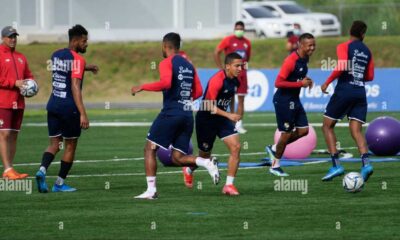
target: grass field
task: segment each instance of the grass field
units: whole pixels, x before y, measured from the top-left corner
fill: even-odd
[[[274,177],[267,173],[267,168],[240,169],[235,182],[241,194],[238,198],[221,195],[221,189],[225,180],[226,171],[222,171],[223,181],[219,186],[213,186],[207,172],[198,171],[195,175],[195,188],[191,190],[185,188],[179,168],[166,168],[159,165],[158,185],[159,199],[154,201],[133,200],[133,197],[146,189],[142,156],[144,140],[149,127],[93,127],[82,134],[76,157],[80,162],[75,163],[66,182],[77,188],[78,192],[38,194],[35,182],[32,194],[21,192],[0,192],[0,239],[189,239],[364,239],[400,239],[398,228],[400,217],[399,201],[400,197],[399,162],[374,163],[375,172],[361,193],[353,194],[347,193],[342,189],[341,177],[323,184],[320,179],[331,164],[325,163],[285,168],[291,175],[288,179],[308,180],[308,194],[292,191],[274,191]],[[47,128],[43,126],[28,126],[27,124],[45,122],[45,112],[37,110],[27,110],[22,131],[20,135],[15,163],[16,169],[34,176],[40,162],[42,152],[47,144]],[[243,148],[242,162],[257,162],[266,155],[256,153],[263,152],[265,146],[272,141],[275,127],[248,126],[248,134],[240,135]],[[120,121],[141,122],[151,122],[158,112],[154,110],[89,110],[91,123]],[[275,123],[274,113],[247,113],[244,123]],[[338,139],[343,147],[355,147],[346,128],[337,128]],[[58,172],[60,154],[48,171],[48,184],[52,185]],[[347,171],[359,171],[360,163],[343,163]],[[218,139],[213,152],[220,154],[228,152]],[[321,123],[321,114],[309,114],[309,122]],[[320,129],[316,128],[318,135],[318,149],[325,148]],[[383,113],[370,113],[367,119],[371,120]],[[399,117],[399,113],[384,113],[388,115]],[[226,157],[219,157],[221,162],[226,162]],[[357,156],[356,150],[348,150]]]

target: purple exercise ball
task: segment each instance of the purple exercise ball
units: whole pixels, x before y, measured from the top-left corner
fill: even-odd
[[[158,158],[163,165],[166,166],[174,166],[173,162],[172,161],[172,146],[170,145],[168,149],[165,149],[161,147],[158,148],[156,153]],[[193,152],[193,146],[191,140],[189,143],[189,149],[186,151],[190,156]]]
[[[383,156],[389,156],[396,155],[400,150],[400,122],[396,119],[391,117],[383,116],[384,117],[379,117],[373,120],[369,125],[366,131],[366,139],[368,146],[369,150],[376,155]]]

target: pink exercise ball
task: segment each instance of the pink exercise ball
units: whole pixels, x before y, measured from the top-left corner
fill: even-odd
[[[308,157],[312,152],[315,149],[317,141],[317,137],[316,133],[314,129],[310,124],[309,127],[309,134],[299,139],[298,140],[287,145],[285,150],[283,154],[283,157],[287,159],[304,159]],[[276,145],[278,141],[281,134],[278,129],[277,129],[274,136],[274,141]]]

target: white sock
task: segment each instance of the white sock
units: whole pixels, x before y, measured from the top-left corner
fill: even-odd
[[[58,176],[55,183],[57,185],[63,185],[64,183],[64,179]]]
[[[197,157],[195,161],[197,166],[206,167],[210,161],[210,160],[205,158],[199,157]]]
[[[147,191],[152,192],[156,192],[156,176],[148,176],[146,177],[147,183]]]
[[[272,145],[271,149],[272,147],[272,151],[276,152],[276,144],[275,144],[273,145]]]
[[[272,168],[276,168],[280,167],[280,159],[274,159],[271,166]]]
[[[5,168],[4,173],[6,173],[14,168],[10,167],[6,169]]]
[[[227,176],[226,181],[226,185],[232,185],[235,177],[229,176]]]
[[[45,174],[47,173],[45,172],[47,172],[45,167],[43,166],[42,166],[38,169]]]

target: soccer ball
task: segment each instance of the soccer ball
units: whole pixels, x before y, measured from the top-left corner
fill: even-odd
[[[344,189],[348,192],[352,192],[353,193],[361,191],[364,185],[364,181],[362,176],[360,173],[356,172],[351,172],[347,174],[346,174],[343,179],[343,185]]]
[[[36,82],[37,81],[35,81],[31,79],[26,79],[26,80],[22,88],[21,89],[20,93],[25,97],[31,97],[35,95],[36,95],[39,90],[39,88]]]

